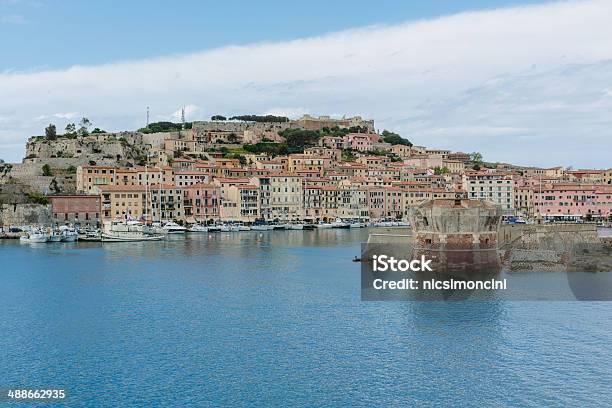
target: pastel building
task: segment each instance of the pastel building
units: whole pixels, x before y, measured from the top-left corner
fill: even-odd
[[[99,195],[61,195],[57,196],[49,196],[49,200],[52,206],[52,212],[53,222],[59,224],[79,224],[85,226],[97,226],[100,222],[100,216],[101,200]]]
[[[184,211],[186,220],[191,223],[196,222],[207,222],[211,220],[218,220],[220,216],[220,190],[218,186],[210,183],[195,183],[183,188],[184,194]]]
[[[77,193],[92,194],[98,195],[102,187],[111,185],[115,185],[115,167],[111,166],[85,165],[87,166],[78,166],[76,170],[76,189]]]
[[[514,182],[512,174],[504,172],[473,171],[465,173],[462,178],[462,187],[467,193],[468,198],[488,201],[500,206],[503,212],[507,214],[514,212]]]
[[[558,184],[547,184],[533,188],[533,201],[536,214],[545,218],[552,218],[571,219],[587,217],[602,219],[609,219],[612,215],[612,187],[604,184]]]

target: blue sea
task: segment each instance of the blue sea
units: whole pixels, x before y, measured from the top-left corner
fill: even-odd
[[[431,407],[603,407],[612,405],[612,302],[544,301],[369,302],[360,301],[360,265],[351,261],[367,238],[367,230],[325,230],[227,233],[173,236],[165,242],[100,244],[95,243],[22,244],[12,240],[0,241],[0,388],[65,388],[68,399],[52,406],[91,407],[268,407],[272,406]],[[41,406],[30,402],[6,402],[6,406]]]

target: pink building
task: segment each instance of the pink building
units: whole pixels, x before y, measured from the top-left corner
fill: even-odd
[[[352,149],[357,150],[363,152],[371,151],[373,148],[373,144],[372,140],[369,135],[360,133],[349,133],[343,137],[343,141],[346,146]]]
[[[96,226],[100,221],[100,215],[101,201],[99,195],[80,195],[70,196],[63,195],[59,196],[48,196],[50,202],[52,206],[53,222],[60,224],[69,223]]]
[[[213,184],[201,183],[197,183],[184,188],[184,204],[185,216],[188,222],[202,222],[219,219],[220,209],[220,191],[219,187]]]
[[[589,215],[593,218],[612,218],[612,186],[596,184],[559,184],[546,184],[533,186],[533,197],[535,212],[545,218],[581,218]]]

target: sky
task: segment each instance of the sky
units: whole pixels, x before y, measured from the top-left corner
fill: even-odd
[[[185,1],[181,2],[0,0],[0,159],[16,162],[23,159],[27,137],[42,134],[45,126],[52,122],[60,129],[84,116],[107,131],[134,130],[144,125],[148,105],[153,120],[179,120],[181,106],[186,106],[187,120],[206,120],[212,115],[255,114],[361,116],[376,120],[376,128],[394,130],[416,144],[469,152],[480,151],[486,160],[538,166],[612,167],[612,4],[609,0],[539,1],[333,1],[288,2],[284,1],[238,2]]]

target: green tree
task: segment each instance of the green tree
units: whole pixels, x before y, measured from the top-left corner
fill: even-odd
[[[65,136],[68,137],[72,137],[76,136],[76,125],[73,123],[68,123],[65,128]]]
[[[55,125],[51,123],[45,128],[45,135],[47,140],[56,140],[57,138],[57,130]]]
[[[436,175],[440,175],[450,173],[450,171],[446,166],[442,167],[438,166],[433,168],[434,172]]]
[[[403,145],[410,146],[414,145],[408,140],[403,138],[398,134],[393,132],[391,132],[385,129],[381,134],[382,140],[387,143],[389,143],[393,145]]]
[[[49,202],[48,197],[44,195],[39,192],[31,192],[27,193],[27,200],[29,203],[46,205],[50,203]]]
[[[320,137],[320,133],[316,131],[300,129],[286,129],[279,132],[278,134],[286,139],[286,143],[290,151],[294,152],[303,151],[305,147],[310,147],[314,146]]]
[[[42,167],[43,176],[51,176],[52,174],[51,169],[49,165],[50,164],[44,164]]]
[[[79,126],[78,133],[80,136],[84,136],[88,135],[91,124],[90,120],[87,118],[83,117],[79,123]]]
[[[475,170],[480,170],[483,164],[483,157],[481,153],[477,152],[473,152],[469,154],[471,162],[472,162],[472,168]]]
[[[107,133],[106,131],[101,129],[97,127],[93,129],[91,133],[93,134],[106,133]]]
[[[212,121],[224,121],[228,119],[225,116],[221,115],[213,115],[211,118]]]
[[[237,116],[234,116],[229,119],[232,120],[253,121],[256,122],[289,122],[289,118],[283,116],[267,115],[241,115]]]
[[[343,149],[341,153],[341,158],[343,161],[347,161],[351,162],[356,160],[356,158],[357,158],[352,149]]]
[[[256,144],[245,144],[243,147],[244,150],[250,153],[256,153],[254,154],[263,153],[275,157],[275,156],[284,155],[288,154],[289,150],[286,144],[265,142],[261,142]]]
[[[158,122],[150,123],[147,127],[138,129],[139,132],[144,133],[148,133],[169,132],[178,131],[182,130],[182,123],[176,123],[164,121]],[[186,129],[190,129],[192,125],[192,122],[188,122],[184,125]]]
[[[238,139],[237,134],[232,132],[232,133],[229,134],[227,139],[229,143],[236,143]]]

